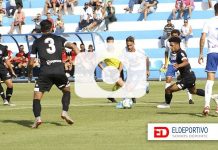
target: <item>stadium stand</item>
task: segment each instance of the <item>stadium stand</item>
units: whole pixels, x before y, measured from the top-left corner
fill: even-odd
[[[128,0],[113,0],[113,5],[115,6],[116,12],[117,22],[114,22],[109,25],[109,31],[105,32],[104,33],[103,28],[99,28],[97,32],[104,38],[105,40],[107,36],[114,36],[116,44],[118,48],[125,48],[125,38],[131,35],[135,37],[137,47],[144,49],[146,53],[150,58],[150,61],[163,60],[164,54],[164,49],[160,48],[160,40],[157,38],[162,35],[163,28],[166,23],[166,19],[171,19],[172,17],[171,11],[174,6],[175,2],[174,0],[160,0],[156,12],[149,15],[148,16],[146,21],[142,21],[144,16],[137,12],[139,4],[135,5],[132,13],[126,13],[124,9],[128,5]],[[199,0],[195,0],[195,8],[192,14],[192,17],[189,22],[193,29],[193,38],[190,39],[188,47],[186,50],[192,67],[195,72],[198,78],[205,78],[207,73],[204,73],[204,65],[199,65],[197,62],[199,51],[199,40],[201,32],[205,19],[212,17],[214,13],[212,9],[208,9],[208,4]],[[26,15],[26,21],[24,26],[23,24],[23,30],[22,34],[26,34],[31,32],[35,25],[32,19],[38,13],[42,13],[44,5],[44,1],[34,0],[23,0],[24,9],[23,9]],[[65,24],[65,32],[75,32],[77,28],[80,16],[79,15],[84,4],[87,0],[78,0],[78,6],[76,6],[74,11],[74,15],[71,14],[63,16]],[[9,18],[6,16],[4,16],[3,21],[3,25],[0,29],[0,34],[7,34],[10,28],[10,25],[14,18]],[[183,25],[183,20],[172,20],[172,22],[175,26],[176,29],[181,29],[182,23]],[[159,75],[155,72],[151,72],[150,78],[154,78],[159,79]],[[52,16],[53,20],[57,18],[57,16]],[[186,12],[184,18],[188,17]],[[46,18],[45,16],[42,16],[42,20]],[[217,1],[213,1],[213,5],[214,3]],[[16,30],[14,33],[16,34]]]

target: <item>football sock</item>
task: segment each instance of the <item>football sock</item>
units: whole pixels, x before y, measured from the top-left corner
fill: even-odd
[[[166,83],[165,85],[165,89],[169,87],[171,84],[172,83]]]
[[[196,94],[200,96],[205,96],[205,91],[202,89],[197,89],[197,90]]]
[[[213,87],[214,81],[211,80],[207,80],[205,87],[205,107],[209,106],[210,108],[210,101],[212,93],[212,89]]]
[[[188,89],[186,89],[188,97],[188,100],[192,100],[192,94],[190,93]]]
[[[172,93],[170,94],[165,94],[165,100],[166,104],[170,104],[172,99]]]
[[[21,70],[21,75],[24,76],[25,76],[25,67],[22,67]]]
[[[70,102],[71,92],[67,91],[63,93],[62,100],[62,107],[64,108],[61,108],[65,111],[68,111]]]
[[[35,117],[39,117],[41,113],[41,107],[40,100],[38,99],[34,99],[33,102],[33,112]]]
[[[11,98],[13,92],[13,88],[7,88],[6,91],[6,98],[8,102],[10,102],[10,98]]]
[[[0,85],[0,94],[3,100],[5,99],[4,89],[3,88],[1,84]]]

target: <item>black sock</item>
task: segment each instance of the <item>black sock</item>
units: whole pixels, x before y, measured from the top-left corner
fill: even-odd
[[[21,70],[21,75],[24,76],[25,76],[25,67],[22,67]]]
[[[13,88],[7,88],[6,91],[6,98],[8,102],[10,102],[10,98],[11,98],[13,92]]]
[[[205,91],[202,89],[197,89],[197,90],[196,94],[200,96],[205,96]]]
[[[62,108],[64,111],[68,111],[70,103],[70,101],[71,93],[68,91],[67,91],[63,93],[62,100]]]
[[[41,113],[41,107],[40,100],[38,99],[34,99],[33,102],[33,112],[35,117],[39,117]]]
[[[166,94],[165,92],[165,102],[168,104],[170,104],[172,99],[172,93],[170,94]]]
[[[3,88],[1,84],[0,85],[0,94],[3,100],[5,99],[4,89]]]

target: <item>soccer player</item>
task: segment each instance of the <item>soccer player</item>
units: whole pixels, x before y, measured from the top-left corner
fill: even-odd
[[[41,106],[40,102],[45,92],[50,90],[53,84],[54,84],[61,90],[63,94],[62,99],[62,109],[61,118],[65,120],[68,124],[73,124],[74,122],[69,116],[67,112],[68,112],[70,101],[71,94],[70,89],[70,84],[67,77],[66,77],[64,69],[64,65],[62,61],[62,53],[63,47],[66,47],[75,50],[76,53],[80,53],[77,47],[72,43],[68,42],[65,38],[52,34],[52,23],[48,20],[43,20],[40,24],[43,35],[39,38],[35,40],[32,46],[32,49],[30,57],[29,68],[30,71],[27,71],[30,73],[33,67],[35,58],[38,55],[41,64],[40,65],[40,71],[38,79],[35,85],[34,91],[33,104],[33,112],[35,117],[35,121],[33,125],[32,124],[32,128],[36,128],[42,123],[41,116]]]
[[[208,115],[209,114],[210,106],[210,102],[213,86],[215,78],[215,74],[217,70],[218,63],[217,59],[218,61],[218,4],[217,2],[214,6],[215,13],[215,17],[212,18],[207,21],[204,25],[202,33],[200,40],[200,54],[198,59],[198,63],[201,64],[203,61],[203,50],[205,42],[206,37],[207,35],[208,50],[206,67],[205,71],[207,72],[207,81],[205,87],[205,104],[203,112],[204,115]],[[216,111],[218,112],[218,107],[217,105]]]
[[[176,53],[172,53],[172,51],[170,49],[169,42],[167,42],[165,53],[165,64],[163,65],[163,69],[167,69],[166,74],[166,80],[165,89],[169,87],[171,84],[173,77],[175,77],[175,75],[177,71],[173,66],[174,63],[176,63]],[[180,35],[180,31],[176,29],[175,29],[171,31],[171,37],[179,37]],[[189,103],[190,104],[194,104],[193,100],[192,99],[192,94],[190,94],[190,92],[186,89],[188,97]]]
[[[1,97],[4,99],[4,103],[2,104],[6,105],[10,105],[12,106],[14,105],[10,103],[10,99],[13,93],[13,84],[11,78],[11,76],[6,67],[4,64],[5,63],[10,71],[13,77],[16,77],[16,74],[15,74],[11,64],[8,58],[7,46],[1,45],[0,43],[0,79],[3,80],[7,87],[6,92],[6,97]],[[3,96],[4,91],[1,85],[0,91],[2,96]]]
[[[106,63],[106,66],[112,66],[118,69],[120,73],[120,75],[119,79],[116,83],[113,88],[113,92],[114,91],[123,86],[124,85],[123,76],[123,66],[122,64],[118,59],[114,58],[106,58],[104,61],[105,65]],[[106,42],[107,40],[107,50],[112,52],[113,54],[115,49],[113,43],[114,45],[114,38],[112,36],[108,36],[110,37],[107,37]],[[111,97],[107,98],[107,99],[114,103],[118,102],[114,99],[116,98],[112,98]],[[103,71],[104,67],[102,64],[103,62],[100,62],[98,66],[99,66]]]
[[[146,56],[145,52],[143,50],[136,47],[135,46],[135,41],[134,37],[130,36],[126,38],[126,46],[125,51],[128,52],[135,52],[140,54],[140,55],[142,54]],[[146,72],[147,78],[148,78],[150,74],[149,67],[149,59],[150,58],[146,57]],[[136,98],[132,98],[133,103],[136,103]],[[146,90],[147,94],[148,92],[146,88]],[[147,88],[149,87],[145,87]],[[128,72],[127,73],[128,75]]]
[[[175,92],[186,89],[187,88],[190,92],[192,94],[196,94],[200,96],[204,96],[205,94],[204,90],[200,89],[196,89],[195,84],[196,78],[194,73],[191,69],[191,67],[188,61],[188,59],[186,53],[180,48],[180,44],[181,40],[179,37],[171,37],[169,40],[172,53],[176,53],[175,63],[173,65],[174,68],[180,71],[181,80],[171,85],[167,88],[165,90],[165,103],[157,106],[159,108],[170,108],[170,104],[173,96],[172,93]]]

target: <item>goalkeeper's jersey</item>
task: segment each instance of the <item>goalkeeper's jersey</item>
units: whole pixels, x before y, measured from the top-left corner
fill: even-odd
[[[121,62],[117,59],[115,58],[106,58],[104,61],[104,63],[108,66],[112,66],[118,68],[119,68]]]

